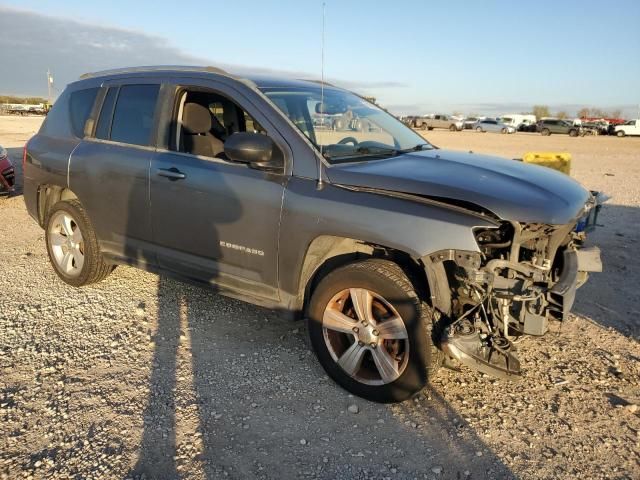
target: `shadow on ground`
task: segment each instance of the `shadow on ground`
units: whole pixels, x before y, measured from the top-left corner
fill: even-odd
[[[601,249],[603,272],[592,274],[586,284],[578,290],[573,312],[585,316],[606,327],[612,328],[627,336],[640,338],[640,292],[637,287],[640,277],[640,258],[637,253],[640,242],[640,208],[605,203],[598,218],[599,227],[589,235],[588,243],[597,246]]]
[[[148,402],[144,417],[144,433],[138,461],[133,473],[151,478],[175,478],[195,464],[188,459],[197,449],[196,462],[210,479],[228,475],[232,478],[382,478],[389,475],[399,478],[431,476],[441,468],[440,478],[513,478],[512,474],[434,390],[398,406],[380,405],[353,398],[329,381],[306,345],[304,325],[283,321],[275,313],[222,297],[199,288],[160,277],[158,291],[158,327]],[[186,384],[189,374],[192,379],[192,393],[175,387]],[[349,413],[346,407],[356,402],[362,410],[357,414]]]

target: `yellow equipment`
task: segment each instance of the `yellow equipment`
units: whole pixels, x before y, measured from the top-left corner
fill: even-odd
[[[528,152],[523,156],[522,161],[526,163],[531,163],[543,166],[557,170],[570,176],[571,156],[569,153],[550,152]]]

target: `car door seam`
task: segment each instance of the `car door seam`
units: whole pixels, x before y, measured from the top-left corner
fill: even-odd
[[[81,139],[74,147],[70,153],[68,158],[67,165],[67,173],[66,178],[67,182],[67,188],[70,189],[70,171],[71,159],[73,155],[76,150],[80,145],[83,141]]]

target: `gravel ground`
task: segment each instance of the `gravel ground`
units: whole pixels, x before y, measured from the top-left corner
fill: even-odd
[[[602,189],[614,197],[601,214],[602,229],[591,237],[603,250],[606,271],[579,291],[575,315],[541,339],[527,339],[518,346],[525,372],[519,384],[498,381],[462,368],[458,372],[443,368],[430,389],[412,401],[390,407],[355,399],[329,381],[308,349],[304,324],[285,321],[272,312],[218,296],[212,292],[121,266],[105,282],[76,290],[59,281],[48,264],[42,230],[27,216],[21,196],[0,200],[0,252],[0,478],[402,478],[559,478],[640,478],[640,385],[639,262],[631,249],[638,244],[640,139],[545,137],[521,134],[511,136],[433,131],[426,136],[439,146],[518,157],[530,150],[566,150],[574,154],[574,175],[589,188]],[[0,117],[0,144],[9,147],[16,166],[20,164],[21,144],[38,127],[39,118]]]

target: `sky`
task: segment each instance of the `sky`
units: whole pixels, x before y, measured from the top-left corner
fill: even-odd
[[[326,15],[324,69],[327,80],[362,94],[375,96],[379,103],[398,115],[452,112],[490,114],[513,113],[530,110],[535,103],[574,113],[583,106],[622,110],[627,117],[637,117],[640,106],[640,0],[618,0],[614,3],[588,0],[563,0],[509,1],[495,0],[446,2],[423,0],[368,1],[354,0],[325,0]],[[0,0],[0,94],[46,95],[46,69],[51,69],[55,82],[55,95],[83,72],[122,66],[157,64],[196,64],[220,66],[233,72],[259,71],[306,78],[321,77],[322,0],[167,1],[117,0],[96,3],[83,0]]]

